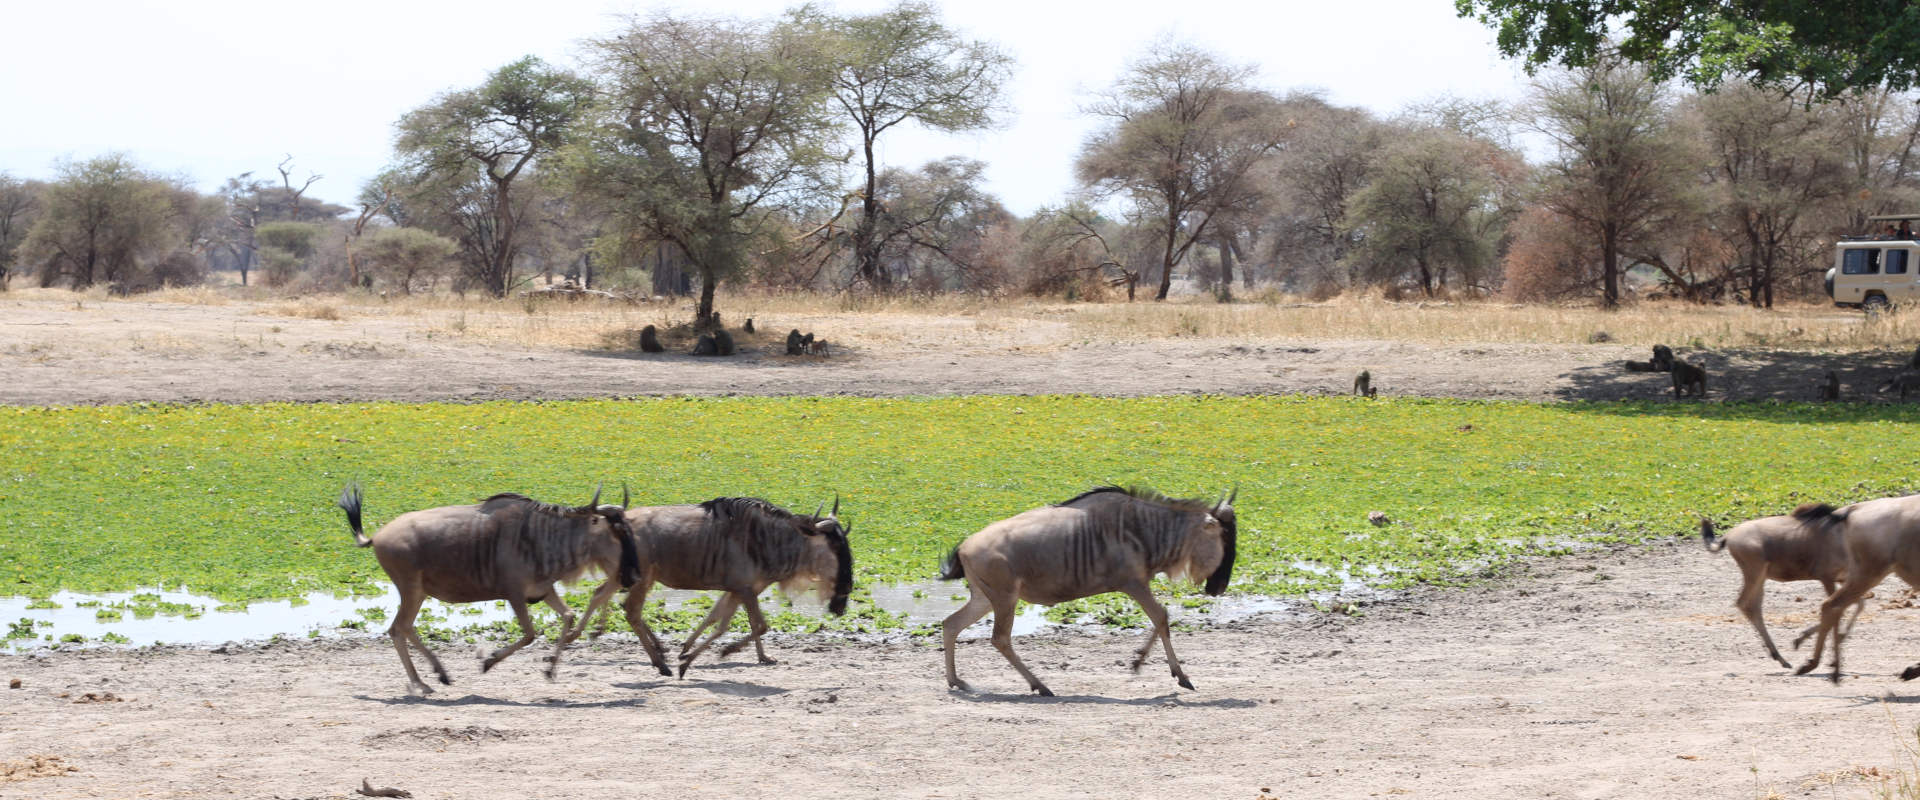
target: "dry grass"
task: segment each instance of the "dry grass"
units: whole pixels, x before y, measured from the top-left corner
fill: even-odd
[[[262,308],[255,313],[264,316],[281,316],[333,321],[346,319],[336,303],[308,297],[275,304]]]
[[[753,317],[763,338],[777,338],[794,328],[855,348],[929,351],[956,348],[1051,349],[1087,344],[1182,338],[1260,341],[1347,339],[1436,343],[1583,344],[1599,340],[1644,347],[1657,343],[1696,348],[1748,348],[1826,352],[1909,348],[1920,339],[1920,310],[1903,310],[1874,317],[1818,304],[1787,305],[1766,312],[1745,307],[1644,303],[1608,313],[1591,307],[1517,305],[1489,302],[1393,302],[1373,293],[1351,294],[1320,303],[1264,291],[1252,301],[1222,304],[1201,296],[1161,302],[1066,303],[1057,300],[966,295],[875,297],[860,295],[728,291],[716,303],[731,329]],[[691,319],[692,301],[682,299],[657,303],[525,301],[436,295],[389,296],[349,293],[260,302],[256,314],[332,320],[360,317],[414,318],[426,334],[505,346],[596,351],[626,349],[649,323],[664,331]],[[249,302],[227,289],[204,287],[157,292],[129,300],[206,305]],[[77,308],[129,301],[94,290],[85,293],[32,289],[8,293],[10,300],[72,301]]]

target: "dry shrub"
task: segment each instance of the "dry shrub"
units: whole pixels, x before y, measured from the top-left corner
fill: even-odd
[[[280,303],[263,309],[257,313],[261,315],[282,316],[334,321],[346,319],[335,304],[311,298],[301,298],[290,302]]]
[[[169,287],[144,295],[140,299],[155,302],[208,306],[221,306],[229,304],[231,300],[225,292],[211,285],[202,284],[189,287]]]
[[[1597,260],[1590,244],[1592,236],[1583,236],[1567,218],[1537,205],[1524,211],[1509,228],[1512,241],[1503,264],[1505,281],[1502,292],[1507,299],[1526,302],[1558,299],[1579,291],[1591,283],[1592,264]]]
[[[0,783],[24,781],[37,778],[56,777],[79,771],[77,767],[66,765],[61,757],[39,754],[31,754],[22,759],[0,762]]]

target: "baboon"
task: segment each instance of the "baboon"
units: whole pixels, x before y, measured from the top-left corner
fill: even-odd
[[[696,356],[712,356],[717,354],[717,344],[713,335],[709,334],[703,334],[699,336],[692,354]]]
[[[1355,395],[1370,398],[1376,397],[1377,388],[1372,386],[1370,372],[1363,369],[1354,379],[1353,390]]]
[[[737,353],[735,342],[731,334],[723,329],[719,329],[712,335],[716,350],[716,355],[723,356],[731,356]]]
[[[815,337],[811,331],[802,336],[801,341],[802,348],[807,352],[811,352]]]
[[[1672,350],[1665,345],[1657,344],[1652,347],[1653,356],[1651,361],[1654,371],[1669,372],[1674,370],[1675,360]]]
[[[712,330],[721,330],[724,326],[720,312],[716,311],[711,314],[708,323]]]
[[[1920,371],[1920,346],[1917,346],[1913,355],[1911,356],[1907,365],[1907,369],[1911,370]]]
[[[1840,384],[1836,373],[1831,370],[1827,370],[1823,381],[1818,385],[1818,400],[1830,402],[1839,400]]]
[[[804,353],[801,342],[801,333],[796,329],[792,329],[786,338],[786,344],[785,355],[800,355]]]
[[[642,329],[640,336],[640,349],[647,353],[659,353],[665,351],[659,341],[655,325],[649,324]]]
[[[743,331],[746,333],[751,334],[755,332],[755,330],[752,318],[747,318],[743,326]]]
[[[1909,390],[1920,390],[1920,372],[1912,371],[1905,371],[1884,382],[1877,390],[1878,393],[1885,393],[1895,389],[1899,390],[1901,400],[1905,400]]]
[[[823,339],[812,341],[808,346],[808,353],[812,355],[827,356],[829,353],[829,346],[827,341]]]
[[[1675,398],[1679,399],[1686,394],[1683,389],[1689,390],[1693,397],[1704,398],[1706,372],[1704,367],[1682,360],[1674,360],[1672,364],[1672,378]]]

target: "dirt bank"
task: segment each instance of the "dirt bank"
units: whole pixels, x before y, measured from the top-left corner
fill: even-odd
[[[962,642],[959,667],[982,694],[946,691],[937,646],[783,637],[772,646],[778,666],[739,660],[700,666],[684,681],[653,676],[634,642],[616,639],[573,652],[556,684],[538,677],[538,656],[523,654],[482,676],[467,648],[447,648],[456,683],[426,702],[407,698],[393,651],[380,641],[234,648],[230,651],[95,652],[0,657],[0,677],[23,681],[0,705],[0,760],[20,760],[22,780],[0,784],[0,795],[28,797],[343,797],[365,777],[430,798],[756,797],[1390,797],[1871,797],[1874,777],[1908,768],[1920,690],[1894,677],[1920,654],[1920,611],[1871,608],[1852,643],[1848,682],[1790,676],[1766,659],[1752,631],[1731,612],[1734,566],[1685,543],[1534,562],[1470,589],[1425,589],[1351,615],[1262,620],[1175,636],[1176,646],[1199,690],[1179,691],[1157,657],[1136,677],[1123,667],[1140,634],[1052,634],[1019,640],[1021,653],[1061,696],[1033,698],[985,641]],[[1771,596],[1776,631],[1806,623],[1816,586]]]

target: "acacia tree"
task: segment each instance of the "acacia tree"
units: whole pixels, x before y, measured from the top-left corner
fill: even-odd
[[[1688,172],[1679,155],[1683,152],[1670,123],[1670,108],[1662,85],[1649,76],[1646,70],[1617,57],[1606,57],[1587,67],[1560,72],[1535,83],[1529,125],[1555,142],[1558,155],[1545,167],[1540,200],[1555,212],[1572,219],[1600,241],[1602,305],[1616,308],[1620,298],[1620,258],[1623,245],[1647,233],[1682,195]]]
[[[591,97],[592,87],[588,81],[529,56],[497,69],[477,88],[446,93],[431,103],[407,113],[399,120],[396,148],[420,183],[432,183],[449,190],[449,213],[461,222],[459,232],[469,277],[495,297],[504,296],[511,285],[517,248],[518,205],[513,200],[514,183],[537,161],[560,146],[569,127],[582,115]]]
[[[1431,296],[1456,272],[1467,285],[1485,284],[1478,279],[1491,264],[1498,227],[1488,223],[1487,216],[1499,214],[1491,196],[1494,190],[1489,146],[1441,126],[1422,126],[1396,133],[1373,165],[1373,179],[1349,199],[1349,212],[1343,224],[1359,244],[1353,256],[1361,260],[1362,271],[1375,281],[1391,281],[1411,268],[1424,294]]]
[[[864,174],[859,217],[851,232],[856,278],[881,291],[891,289],[892,277],[881,264],[887,233],[880,231],[881,202],[875,143],[885,133],[908,121],[936,131],[953,132],[983,129],[993,124],[992,113],[1011,71],[1012,58],[988,42],[965,39],[941,23],[937,8],[926,2],[904,2],[874,14],[837,17],[825,15],[808,6],[794,12],[794,21],[815,31],[833,55],[832,97],[859,137]]]
[[[672,244],[702,278],[695,323],[711,325],[717,282],[736,273],[749,259],[748,242],[769,229],[779,205],[826,191],[834,182],[826,149],[837,134],[828,107],[828,73],[821,53],[799,27],[759,20],[678,18],[665,14],[630,21],[622,33],[589,42],[589,56],[605,90],[605,103],[567,159],[579,189],[599,199],[619,237]]]
[[[58,177],[44,190],[42,211],[21,245],[21,260],[40,266],[42,287],[65,278],[77,289],[104,282],[123,286],[139,276],[140,269],[171,250],[180,240],[175,224],[172,185],[144,171],[122,154],[112,154],[81,162],[67,162],[57,166]]]
[[[1683,75],[1694,85],[1711,89],[1728,79],[1744,77],[1764,86],[1800,89],[1832,99],[1851,90],[1887,88],[1902,90],[1920,83],[1920,51],[1911,44],[1920,37],[1920,4],[1879,0],[1824,0],[1820,3],[1773,0],[1454,0],[1459,15],[1475,18],[1498,31],[1498,48],[1508,57],[1522,56],[1530,71],[1552,62],[1576,69],[1592,68],[1617,54],[1648,68],[1656,82]]]
[[[954,286],[979,286],[980,242],[991,228],[1006,223],[1012,215],[981,188],[985,163],[956,156],[930,162],[917,170],[890,169],[881,175],[875,190],[881,202],[876,205],[876,219],[871,233],[877,254],[883,259],[882,270],[891,275],[891,264],[904,265],[916,284],[925,288],[947,284],[938,266],[950,267]]]
[[[388,282],[399,286],[403,294],[411,294],[411,290],[417,280],[424,279],[430,284],[441,272],[441,267],[457,250],[457,244],[448,238],[417,228],[379,228],[367,236],[366,255],[386,278]]]
[[[1252,172],[1280,143],[1283,129],[1274,97],[1247,87],[1254,68],[1223,63],[1212,54],[1187,44],[1163,42],[1134,64],[1110,91],[1086,110],[1110,122],[1084,145],[1075,167],[1080,182],[1102,196],[1125,194],[1133,201],[1137,217],[1154,219],[1160,238],[1160,283],[1154,299],[1165,300],[1170,290],[1172,272],[1195,244],[1211,236],[1210,228],[1219,212],[1250,202],[1258,190]]]
[[[1809,268],[1824,212],[1833,211],[1847,186],[1847,173],[1836,131],[1836,111],[1810,107],[1745,83],[1695,98],[1692,103],[1710,156],[1718,209],[1743,258],[1748,302],[1755,307],[1772,308],[1777,280],[1795,267]]]

